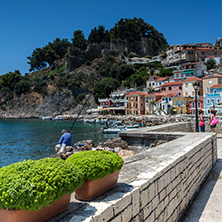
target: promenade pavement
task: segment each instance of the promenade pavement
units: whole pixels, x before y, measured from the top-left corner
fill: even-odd
[[[218,159],[215,166],[214,167],[211,171],[209,177],[208,177],[200,191],[194,200],[193,204],[191,206],[188,211],[184,216],[181,222],[222,222],[222,134],[217,134]]]

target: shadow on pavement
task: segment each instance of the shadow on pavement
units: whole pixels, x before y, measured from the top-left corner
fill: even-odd
[[[193,203],[192,203],[183,217],[184,218],[181,218],[180,222],[199,222],[200,220],[201,215],[202,215],[208,201],[218,179],[221,179],[222,165],[222,159],[218,158],[216,164],[211,170],[208,177],[199,191],[193,201]]]

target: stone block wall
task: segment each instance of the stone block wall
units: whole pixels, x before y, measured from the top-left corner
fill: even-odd
[[[73,222],[77,221],[94,222],[155,222],[153,221],[170,222],[178,221],[182,216],[207,177],[212,167],[215,163],[217,159],[217,146],[216,135],[211,133],[191,133],[185,132],[169,133],[166,134],[172,134],[172,137],[176,136],[175,139],[153,148],[148,149],[135,155],[125,159],[123,168],[120,172],[118,183],[114,188],[89,202],[82,202],[75,199],[73,193],[71,203],[68,210],[53,218],[52,222]],[[145,137],[150,134],[156,135],[164,133],[155,131],[159,126],[153,126],[150,133],[146,129],[142,129],[132,132],[124,133],[125,138],[127,136]],[[185,126],[179,124],[173,128],[187,130]],[[162,129],[168,131],[170,126],[163,124]]]
[[[149,222],[156,221],[178,221],[187,207],[189,203],[193,198],[195,194],[199,189],[204,181],[217,158],[216,152],[217,150],[216,141],[216,137],[209,136],[208,138],[204,138],[197,143],[187,147],[183,150],[187,153],[178,156],[178,158],[162,169],[160,168],[155,173],[147,172],[147,180],[132,181],[131,185],[135,188],[131,192],[127,194],[122,198],[113,204],[114,216],[109,222],[116,222],[129,221],[138,222],[145,221]]]

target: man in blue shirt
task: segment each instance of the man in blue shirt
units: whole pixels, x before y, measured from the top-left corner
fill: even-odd
[[[71,140],[72,138],[70,133],[68,133],[64,128],[61,132],[62,134],[61,138],[60,136],[59,145],[58,143],[55,147],[55,151],[58,152],[64,152],[66,146],[71,146]]]

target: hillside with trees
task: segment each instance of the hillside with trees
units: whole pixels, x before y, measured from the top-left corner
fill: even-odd
[[[98,98],[108,97],[111,91],[115,90],[120,87],[134,87],[135,83],[141,89],[145,86],[145,82],[149,75],[156,73],[161,76],[171,75],[172,70],[165,70],[160,63],[152,63],[142,66],[127,64],[131,57],[139,56],[152,56],[157,55],[165,50],[167,46],[167,42],[162,33],[159,33],[155,28],[139,18],[121,19],[116,23],[114,27],[107,31],[103,25],[93,28],[90,33],[88,39],[85,38],[83,31],[79,30],[74,31],[72,40],[57,38],[43,47],[34,49],[31,55],[27,57],[27,61],[30,66],[29,73],[23,75],[17,70],[0,76],[0,116],[6,116],[35,117],[47,115],[70,114],[76,114],[84,101],[88,93],[94,95],[87,105],[92,107],[96,105]],[[140,45],[145,41],[147,45]]]

